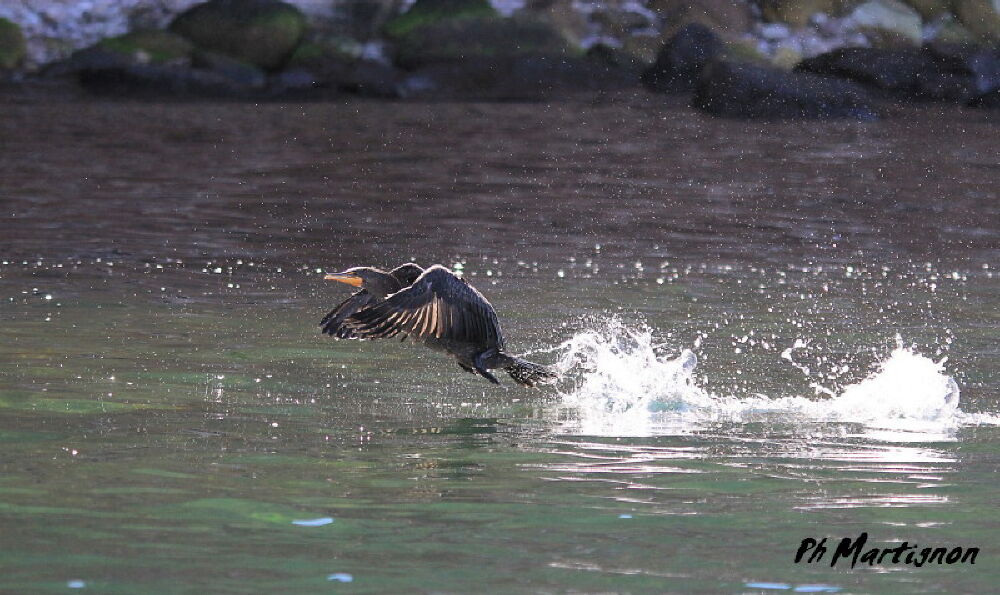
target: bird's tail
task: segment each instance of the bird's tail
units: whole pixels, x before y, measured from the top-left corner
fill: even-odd
[[[522,385],[530,387],[534,387],[540,384],[547,384],[553,382],[558,378],[557,374],[545,366],[512,356],[509,356],[511,361],[504,368],[513,380]]]

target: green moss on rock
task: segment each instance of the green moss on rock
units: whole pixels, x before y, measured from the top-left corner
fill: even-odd
[[[385,24],[385,34],[391,38],[400,38],[422,27],[456,19],[495,17],[500,16],[488,0],[417,0],[406,12]]]
[[[190,59],[194,48],[193,44],[183,37],[167,31],[153,30],[131,32],[121,36],[104,39],[98,45],[109,50],[130,56],[141,54],[148,56],[149,61],[155,63],[164,63]]]
[[[16,68],[22,64],[26,56],[26,48],[25,39],[18,25],[4,18],[0,18],[0,69],[12,69]]]
[[[284,65],[300,43],[306,30],[306,20],[303,14],[292,5],[276,0],[211,0],[195,6],[176,17],[170,26],[170,30],[188,39],[197,46],[267,70],[275,70]]]
[[[520,57],[559,56],[574,55],[581,52],[574,48],[549,24],[541,20],[528,18],[503,18],[493,17],[449,20],[415,29],[397,41],[396,52],[396,62],[400,67],[412,69],[430,64],[478,60],[503,60]]]
[[[327,38],[302,42],[289,59],[287,63],[288,68],[308,68],[323,65],[331,61],[352,62],[360,58],[362,54],[362,45],[354,39],[339,37]]]

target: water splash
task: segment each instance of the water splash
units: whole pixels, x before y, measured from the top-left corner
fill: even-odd
[[[936,362],[903,346],[901,341],[870,377],[836,392],[815,384],[818,393],[827,393],[827,398],[748,396],[718,396],[699,387],[694,374],[698,359],[690,349],[671,359],[654,341],[653,329],[643,326],[630,326],[616,319],[603,328],[581,331],[560,346],[561,357],[555,366],[565,379],[560,389],[561,402],[554,411],[563,431],[580,435],[635,436],[691,433],[711,422],[779,421],[784,423],[833,422],[857,422],[869,427],[922,434],[924,439],[939,439],[942,431],[952,430],[965,423],[997,423],[1000,418],[967,415],[959,410],[960,387],[944,370],[944,360]],[[781,358],[793,362],[789,349]]]
[[[604,329],[579,332],[560,346],[561,356],[554,368],[572,384],[559,390],[563,400],[560,414],[566,430],[575,428],[583,435],[644,435],[649,433],[653,414],[668,412],[681,414],[712,407],[712,398],[694,384],[692,376],[698,360],[693,352],[686,350],[676,359],[670,359],[659,353],[653,341],[652,329],[645,327],[630,327],[613,318]]]

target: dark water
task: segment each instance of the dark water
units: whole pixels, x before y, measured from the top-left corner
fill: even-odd
[[[775,592],[819,584],[843,592],[990,592],[1000,577],[996,554],[1000,394],[998,337],[1000,218],[997,125],[987,112],[919,108],[876,123],[750,123],[714,120],[649,99],[534,105],[366,103],[283,105],[39,102],[7,97],[0,112],[0,584],[5,591],[198,592],[418,591]],[[563,383],[537,391],[487,385],[438,355],[408,345],[330,341],[315,324],[346,292],[321,280],[321,272],[361,264],[391,266],[407,260],[456,266],[496,305],[512,350],[567,369]],[[802,538],[855,536],[865,530],[874,544],[982,547],[976,565],[848,567],[792,563]],[[693,372],[675,359],[687,348],[699,359]],[[958,409],[948,406],[950,376],[961,390]]]

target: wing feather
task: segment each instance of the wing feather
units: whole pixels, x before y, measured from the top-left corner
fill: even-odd
[[[327,314],[321,321],[322,332],[340,338],[355,338],[356,336],[349,327],[344,324],[347,318],[371,304],[374,300],[374,296],[366,290],[362,290],[353,294]]]
[[[356,336],[363,338],[378,338],[404,333],[420,340],[431,338],[443,339],[503,349],[503,338],[494,309],[478,291],[444,267],[434,266],[426,270],[412,285],[389,296],[383,301],[358,311],[346,319],[345,324]]]

